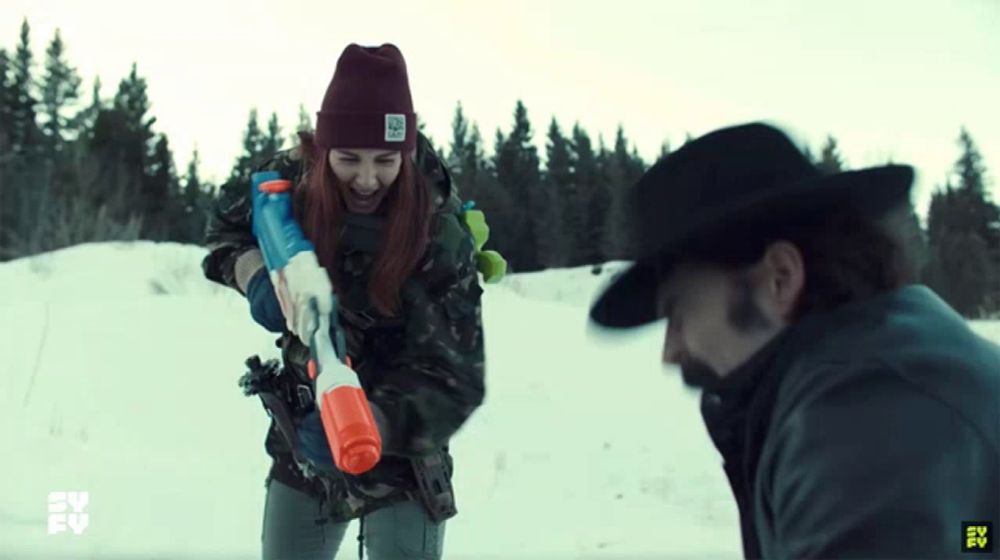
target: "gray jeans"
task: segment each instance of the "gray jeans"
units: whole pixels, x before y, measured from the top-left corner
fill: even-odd
[[[349,523],[335,523],[321,516],[319,500],[273,479],[267,485],[262,536],[262,556],[264,560],[332,560],[340,547]],[[364,520],[364,541],[368,557],[372,560],[438,560],[442,557],[445,523],[436,524],[429,518],[421,504],[411,501],[406,501],[369,513]],[[356,546],[347,546],[339,558],[352,558],[359,553]]]

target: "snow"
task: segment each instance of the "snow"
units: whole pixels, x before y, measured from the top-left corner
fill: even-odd
[[[273,336],[252,323],[241,295],[206,281],[199,267],[204,248],[143,242],[88,244],[0,265],[0,313],[8,319],[0,324],[0,437],[7,451],[0,465],[0,558],[257,558],[268,459],[262,447],[268,420],[257,399],[244,397],[237,386],[246,356],[278,357]],[[597,276],[588,267],[511,276],[485,289],[484,307],[487,359],[487,400],[453,442],[459,515],[447,524],[446,559],[740,558],[737,509],[697,410],[697,396],[659,362],[662,323],[625,335],[609,335],[587,326],[587,308],[597,289],[626,265],[612,262]],[[89,491],[89,527],[81,534],[47,534],[48,496],[52,491]],[[347,532],[340,558],[356,555],[356,524]],[[977,322],[973,328],[1000,341],[1000,322]]]

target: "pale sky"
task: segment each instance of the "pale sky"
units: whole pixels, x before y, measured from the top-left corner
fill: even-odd
[[[1000,0],[757,0],[751,1],[685,0],[590,2],[555,1],[391,0],[346,2],[293,0],[271,1],[3,0],[0,46],[14,49],[22,17],[29,18],[38,62],[57,27],[61,28],[69,58],[84,79],[85,98],[96,75],[102,77],[104,96],[110,98],[134,61],[147,80],[156,130],[167,133],[182,173],[196,144],[201,154],[203,177],[224,178],[237,156],[249,109],[277,112],[286,132],[296,123],[299,103],[316,112],[342,49],[352,41],[369,46],[393,41],[406,57],[415,106],[438,147],[448,142],[456,101],[479,124],[489,153],[498,125],[508,132],[516,99],[525,101],[542,155],[548,122],[555,115],[566,132],[577,119],[596,141],[599,132],[610,145],[619,122],[648,163],[667,139],[677,148],[689,133],[695,137],[720,127],[753,120],[766,120],[783,126],[818,152],[826,134],[836,135],[848,165],[857,168],[892,160],[914,165],[919,175],[914,200],[923,214],[933,187],[942,183],[959,152],[955,141],[962,125],[968,127],[984,155],[994,201],[1000,201]]]

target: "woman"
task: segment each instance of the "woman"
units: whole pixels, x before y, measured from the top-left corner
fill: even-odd
[[[272,159],[263,167],[293,181],[293,211],[336,293],[340,322],[347,339],[347,353],[369,400],[383,440],[383,457],[375,468],[359,476],[323,470],[293,454],[295,448],[273,422],[265,445],[274,462],[268,477],[262,540],[264,558],[333,558],[351,519],[362,519],[362,537],[372,559],[442,557],[445,518],[455,514],[448,440],[482,402],[484,367],[479,285],[473,237],[460,218],[462,209],[447,172],[427,141],[417,133],[405,65],[401,52],[391,44],[371,49],[352,44],[342,53],[318,114],[315,135],[300,134],[301,146]],[[253,235],[248,180],[226,185],[207,231],[208,254],[203,264],[206,277],[247,294],[253,319],[269,330],[283,333],[279,342],[286,374],[275,377],[287,385],[280,392],[302,432],[310,428],[301,419],[314,412],[310,399],[295,399],[303,384],[313,389],[306,371],[309,350],[295,333],[295,320],[285,317]]]

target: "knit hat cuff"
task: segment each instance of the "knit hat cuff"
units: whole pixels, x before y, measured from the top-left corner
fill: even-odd
[[[338,112],[321,111],[317,113],[316,142],[317,146],[325,150],[336,148],[368,148],[407,151],[416,148],[416,113],[388,113],[384,112],[370,113]]]

